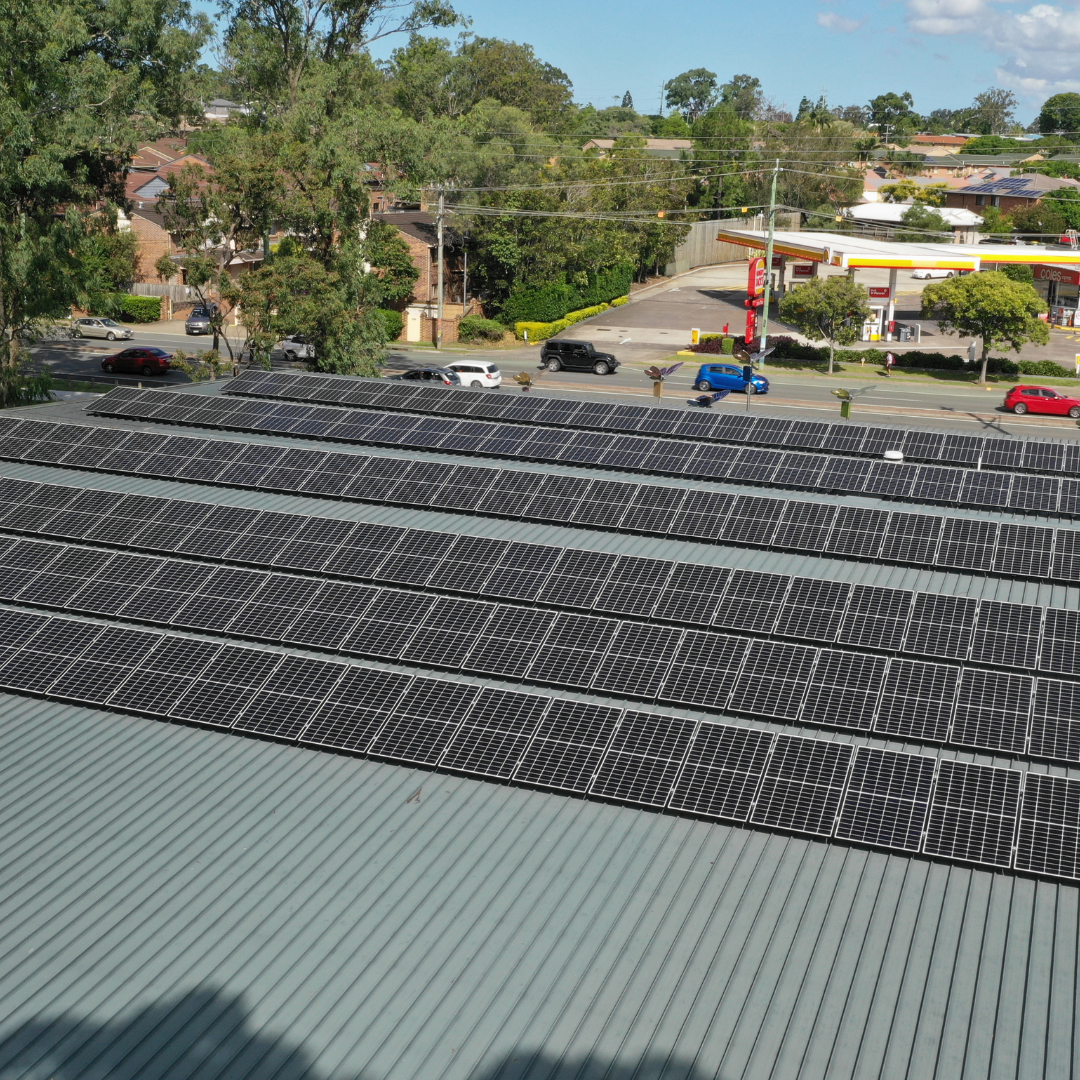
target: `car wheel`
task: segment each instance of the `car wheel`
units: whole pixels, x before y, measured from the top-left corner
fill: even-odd
[[[473,380],[468,384],[469,388],[474,389],[482,389],[483,385],[481,381]]]
[[[749,395],[753,395],[757,393],[757,389],[753,383],[748,383],[745,388],[745,392]]]
[[[103,363],[102,366],[103,370],[108,373],[113,373],[115,369],[114,365],[107,363]]]
[[[1022,415],[1028,413],[1028,408],[1025,404],[1021,403],[1016,403],[1013,407],[1012,411],[1017,415]]]
[[[557,358],[551,358],[546,363],[546,369],[551,372],[559,372],[562,368],[562,364]]]
[[[154,369],[148,365],[144,365],[141,369],[141,374],[145,376],[150,376],[156,373],[155,372]]]
[[[953,278],[956,275],[951,271],[950,271],[945,275],[947,279]]]
[[[707,392],[712,390],[711,384],[707,380],[701,379],[695,385],[696,389],[703,392]]]
[[[116,341],[116,336],[114,332],[110,331],[107,335],[107,339],[110,341]]]
[[[595,374],[602,376],[608,374],[611,370],[610,365],[604,361],[598,361],[593,368]]]
[[[1080,418],[1080,407],[1075,406],[1068,409],[1068,416],[1075,419]]]
[[[81,330],[77,327],[72,329],[72,337],[77,338],[81,338],[82,334]]]

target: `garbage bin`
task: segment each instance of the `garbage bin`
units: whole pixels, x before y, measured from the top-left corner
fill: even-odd
[[[899,327],[899,342],[911,342],[914,337],[914,332],[912,327],[904,325]]]

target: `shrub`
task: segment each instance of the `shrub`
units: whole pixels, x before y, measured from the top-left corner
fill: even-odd
[[[625,264],[589,276],[586,284],[580,287],[562,281],[535,287],[517,289],[504,301],[498,314],[499,320],[508,326],[521,322],[555,322],[571,312],[610,301],[628,294],[632,278],[632,266]]]
[[[122,321],[138,323],[146,323],[158,321],[161,317],[161,297],[141,296],[122,294],[119,298]]]
[[[1038,361],[1019,361],[1018,366],[1021,374],[1049,377],[1069,377],[1074,374],[1053,360],[1042,360]]]
[[[605,302],[600,304],[567,313],[563,318],[571,325],[601,313],[609,309],[611,305]]]
[[[629,295],[613,298],[610,304],[612,308],[623,306],[629,302]]]
[[[566,319],[560,319],[553,322],[519,322],[514,325],[515,334],[518,339],[524,339],[527,330],[529,342],[548,339],[571,325]]]
[[[458,329],[459,340],[466,342],[484,341],[495,342],[501,341],[506,331],[505,327],[497,321],[484,318],[478,315],[470,315],[461,319]]]
[[[400,337],[404,324],[403,316],[400,312],[390,309],[378,309],[378,315],[383,324],[384,337],[389,341],[395,341]]]

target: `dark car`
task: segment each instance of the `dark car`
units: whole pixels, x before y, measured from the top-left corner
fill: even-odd
[[[1074,418],[1080,418],[1080,399],[1064,395],[1049,387],[1025,386],[1016,386],[1009,390],[1004,400],[1004,407],[1017,414],[1034,413],[1068,416]]]
[[[701,391],[715,391],[726,390],[744,392],[749,388],[742,367],[734,364],[707,364],[700,367],[695,380],[695,388]],[[763,394],[768,392],[770,382],[763,376],[754,373],[749,389],[751,393]]]
[[[431,365],[425,365],[388,378],[399,381],[435,382],[445,385],[460,385],[461,381],[457,373],[449,369]]]
[[[541,350],[541,362],[551,371],[567,370],[576,371],[591,371],[599,375],[604,375],[614,372],[619,366],[619,361],[611,354],[597,351],[591,342],[570,340],[552,340],[544,343]]]
[[[172,355],[159,348],[141,347],[127,349],[117,354],[105,358],[102,362],[102,369],[110,373],[116,372],[140,374],[146,376],[167,374],[171,366]]]

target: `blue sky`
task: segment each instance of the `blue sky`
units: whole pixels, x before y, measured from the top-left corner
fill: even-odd
[[[687,69],[705,66],[725,80],[737,72],[758,76],[769,99],[794,111],[803,95],[815,98],[824,92],[831,105],[862,104],[878,93],[911,91],[917,111],[966,106],[981,91],[993,85],[1011,88],[1021,101],[1017,119],[1029,123],[1048,94],[1063,90],[1080,90],[1080,0],[1060,0],[1056,5],[1008,0],[771,0],[752,4],[742,0],[670,0],[662,4],[641,0],[551,0],[543,3],[493,0],[457,0],[456,7],[472,19],[472,33],[528,42],[543,59],[564,70],[573,81],[576,101],[604,107],[629,90],[639,111],[657,112],[662,82]],[[378,43],[377,55],[387,55],[399,39]]]

